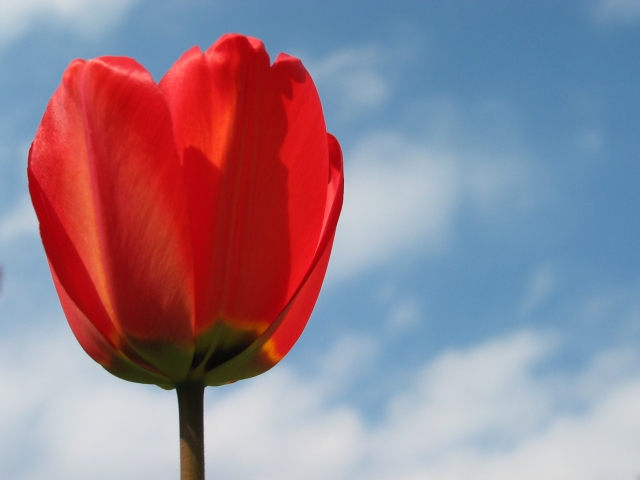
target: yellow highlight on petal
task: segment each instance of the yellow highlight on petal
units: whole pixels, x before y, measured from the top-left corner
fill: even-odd
[[[280,361],[284,357],[278,351],[277,346],[273,339],[270,339],[265,342],[261,348],[262,353],[268,360],[270,362],[274,365]]]

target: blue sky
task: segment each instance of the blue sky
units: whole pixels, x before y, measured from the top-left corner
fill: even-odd
[[[0,479],[173,479],[178,477],[177,408],[174,393],[118,380],[93,363],[77,344],[67,326],[52,285],[26,189],[26,154],[45,107],[71,59],[123,54],[138,59],[158,80],[182,53],[195,44],[205,49],[223,33],[237,32],[262,38],[273,59],[281,50],[301,58],[316,81],[324,105],[328,128],[341,141],[346,159],[345,204],[325,285],[306,332],[287,358],[264,376],[206,392],[207,467],[211,478],[416,480],[488,479],[635,480],[640,477],[640,88],[640,0],[616,0],[516,2],[433,1],[359,2],[116,0],[0,0],[0,261],[5,272],[0,299]]]

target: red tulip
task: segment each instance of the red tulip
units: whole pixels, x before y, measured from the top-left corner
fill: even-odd
[[[342,159],[339,144],[326,130],[321,105],[313,81],[299,60],[282,53],[272,65],[261,41],[238,35],[225,35],[203,54],[197,47],[187,51],[158,84],[133,58],[108,57],[72,62],[48,105],[29,154],[29,185],[53,279],[69,324],[85,351],[112,374],[127,380],[170,388],[191,382],[215,386],[258,375],[275,365],[291,348],[303,331],[317,298],[326,271],[343,196]]]

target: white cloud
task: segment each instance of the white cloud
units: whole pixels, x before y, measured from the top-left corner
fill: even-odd
[[[345,174],[345,200],[336,240],[336,245],[331,264],[332,273],[340,276],[349,274],[369,265],[383,262],[406,249],[424,248],[428,250],[435,250],[442,247],[454,213],[460,200],[458,164],[455,160],[442,155],[432,154],[419,145],[412,144],[399,135],[381,134],[365,140],[347,155],[348,161]]]
[[[317,369],[321,374],[317,380],[318,386],[322,381],[325,392],[341,390],[349,386],[355,378],[367,376],[374,368],[375,362],[380,352],[380,346],[374,338],[348,334],[336,341],[329,351],[317,359]]]
[[[640,0],[598,0],[595,7],[596,18],[601,21],[606,21],[624,23],[629,23],[640,19]]]
[[[0,45],[27,33],[30,29],[38,24],[45,23],[62,26],[70,26],[83,35],[95,35],[114,25],[136,0],[0,0]]]
[[[453,149],[433,149],[424,141],[413,141],[400,134],[381,132],[363,139],[351,150],[346,150],[345,198],[330,269],[330,278],[343,278],[396,259],[407,252],[436,253],[448,246],[459,214],[467,207],[484,219],[514,211],[528,210],[536,203],[535,176],[528,161],[518,156],[488,155],[475,152],[457,152]]]
[[[273,374],[250,383],[233,393],[211,403],[207,413],[207,431],[211,432],[205,439],[211,453],[209,464],[213,475],[229,479],[259,478],[266,480],[306,478],[310,480],[332,478],[341,478],[352,469],[363,453],[364,426],[358,412],[344,405],[328,406],[322,390],[298,377],[292,372],[280,367]]]
[[[387,407],[380,418],[373,421],[326,385],[330,370],[316,376],[302,375],[284,364],[264,376],[231,386],[208,390],[205,415],[208,475],[231,480],[247,478],[273,479],[402,480],[429,478],[435,480],[498,480],[525,479],[600,480],[604,478],[634,479],[640,470],[637,452],[640,447],[640,368],[637,352],[605,351],[580,371],[572,374],[544,373],[539,368],[559,346],[553,337],[525,330],[466,349],[446,351],[413,373],[409,384],[388,392]],[[67,330],[63,335],[32,335],[29,342],[3,340],[0,351],[0,473],[3,478],[30,479],[94,479],[177,478],[178,472],[177,409],[175,393],[123,382],[111,377],[84,356]],[[354,339],[344,341],[331,352],[335,364],[344,358],[357,377],[361,366],[346,346]],[[29,462],[11,464],[11,458],[30,458]]]
[[[391,86],[389,81],[383,73],[383,68],[394,55],[376,46],[353,46],[343,48],[332,53],[318,61],[305,61],[305,64],[319,88],[325,101],[327,100],[325,93],[331,94],[332,98],[337,99],[336,108],[342,118],[351,117],[357,113],[381,106],[389,97],[391,93]]]
[[[25,196],[10,209],[4,216],[0,217],[0,244],[4,244],[18,239],[26,235],[33,235],[38,233],[38,222],[33,207],[29,198]]]
[[[284,369],[235,391],[218,404],[213,402],[209,411],[214,440],[211,468],[227,479],[254,478],[274,479],[315,478],[386,480],[424,479],[447,480],[475,478],[497,480],[550,478],[568,480],[615,478],[633,478],[639,469],[633,453],[640,445],[640,416],[636,412],[640,394],[640,374],[636,371],[612,384],[597,378],[591,380],[607,387],[596,398],[581,398],[586,406],[579,410],[561,409],[566,391],[554,389],[556,382],[534,373],[539,362],[548,357],[554,342],[548,338],[531,332],[522,332],[466,350],[445,353],[424,367],[405,390],[390,393],[387,413],[380,422],[366,422],[353,407],[328,401],[321,390]],[[582,372],[587,377],[598,377],[596,369]],[[581,378],[566,378],[570,385]]]
[[[547,299],[552,292],[557,283],[557,275],[552,264],[545,264],[536,268],[532,274],[529,283],[525,296],[522,302],[520,310],[522,315],[528,315],[538,306]]]
[[[177,460],[177,417],[174,394],[157,391],[113,378],[83,353],[67,327],[63,332],[45,334],[35,331],[11,340],[3,339],[0,348],[0,383],[2,391],[0,397],[0,477],[17,479],[71,479],[149,478],[169,479],[178,477]],[[23,459],[17,464],[11,464],[14,458]],[[56,318],[61,327],[64,320]]]
[[[421,319],[421,311],[419,303],[414,299],[406,298],[394,305],[389,315],[388,324],[393,330],[400,330],[400,331],[409,329],[417,325]]]

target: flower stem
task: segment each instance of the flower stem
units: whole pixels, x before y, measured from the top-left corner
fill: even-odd
[[[178,399],[180,431],[180,452],[181,480],[205,480],[204,465],[204,444],[203,411],[204,386],[198,382],[186,382],[176,387]]]

